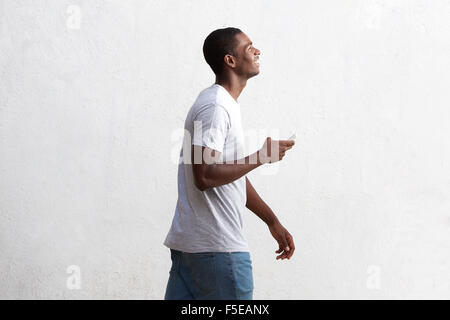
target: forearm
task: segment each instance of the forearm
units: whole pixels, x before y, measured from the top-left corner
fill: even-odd
[[[279,222],[273,211],[270,208],[261,198],[251,184],[246,176],[246,192],[247,198],[246,207],[258,216],[262,220],[268,225],[271,225],[275,223]]]
[[[259,158],[258,153],[255,153],[239,160],[234,160],[233,163],[216,163],[208,165],[204,175],[203,184],[206,188],[214,187],[226,184],[236,180],[240,178],[252,170],[258,167],[262,164]]]

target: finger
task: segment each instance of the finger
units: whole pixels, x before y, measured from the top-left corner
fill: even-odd
[[[282,256],[284,255],[280,255],[276,257],[276,260],[282,259]]]
[[[276,257],[277,261],[279,259],[284,260],[286,257],[287,253],[288,252],[284,251]]]
[[[290,259],[294,253],[295,249],[295,246],[291,247],[291,248],[287,256],[288,259]]]
[[[282,255],[281,259],[285,259],[289,253],[290,252],[290,248],[288,244],[288,242],[285,235],[284,237],[283,235],[282,239],[283,243],[283,247],[284,251],[282,254]]]
[[[280,259],[281,255],[282,257],[282,252],[284,251],[282,247],[281,242],[279,245],[279,249],[275,252],[278,254],[279,254],[276,258],[276,260]]]
[[[279,244],[279,249],[274,252],[276,253],[281,253],[283,250],[282,245],[279,241],[278,246]]]
[[[289,255],[288,254],[287,258],[290,259],[294,253],[295,249],[296,248],[292,249],[291,248]]]
[[[288,253],[287,258],[290,259],[294,253],[295,249],[295,245],[294,247],[293,242],[290,249],[290,251]]]
[[[295,141],[293,140],[279,140],[280,145],[288,147],[292,147],[295,143]]]
[[[287,239],[286,239],[284,235],[283,235],[281,239],[282,243],[282,246],[283,250],[289,251],[290,249],[288,245]]]
[[[293,140],[280,140],[279,142],[279,146],[282,147],[293,147],[295,143]]]
[[[290,247],[289,250],[284,250],[283,254],[282,252],[283,256],[283,259],[287,258],[290,253],[292,249]]]
[[[287,257],[289,260],[290,258],[293,254],[295,250],[295,246],[292,235],[288,234],[287,236],[287,240],[290,248],[290,250]]]
[[[277,257],[277,259],[281,259],[282,260],[286,259],[287,255],[287,252],[285,251]]]

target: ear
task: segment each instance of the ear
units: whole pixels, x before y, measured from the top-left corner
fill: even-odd
[[[229,54],[228,54],[224,56],[224,60],[225,64],[232,68],[235,68],[236,66],[236,61],[235,57]]]

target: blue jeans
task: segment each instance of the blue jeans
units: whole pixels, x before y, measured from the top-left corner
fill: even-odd
[[[187,253],[171,249],[171,255],[172,265],[165,295],[165,300],[207,300],[211,299],[218,300],[252,300],[253,296],[253,286],[252,265],[249,252],[223,252]]]

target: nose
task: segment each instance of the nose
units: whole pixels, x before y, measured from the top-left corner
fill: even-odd
[[[259,49],[255,48],[255,55],[260,55],[261,53],[261,51]]]

